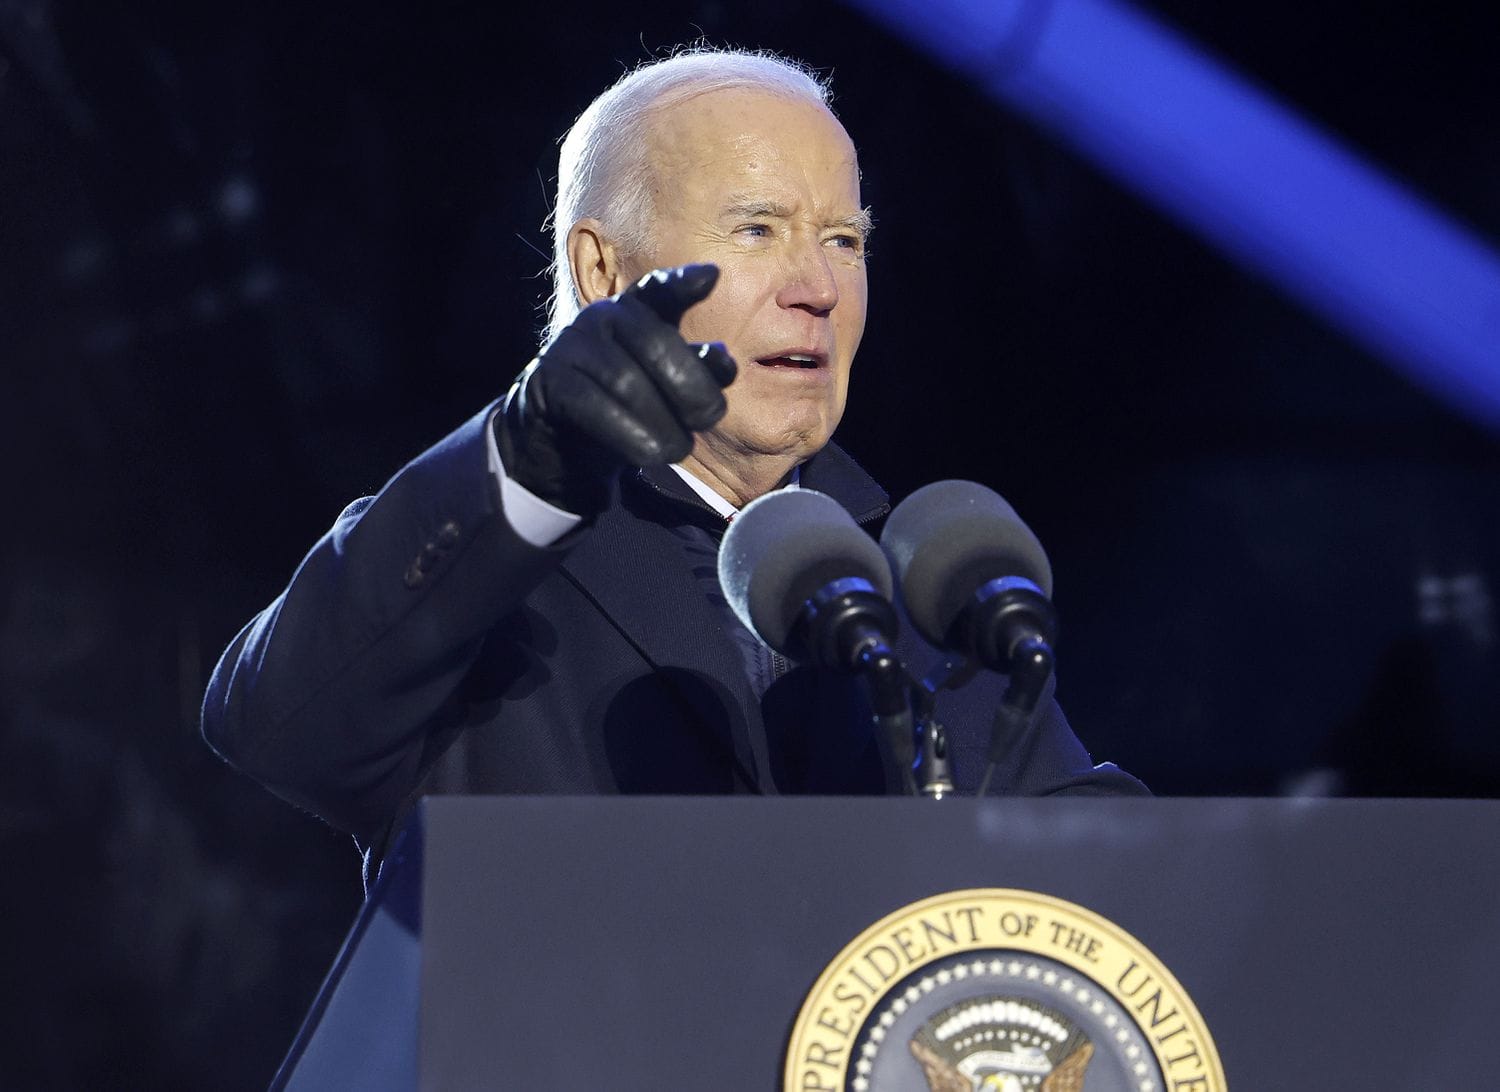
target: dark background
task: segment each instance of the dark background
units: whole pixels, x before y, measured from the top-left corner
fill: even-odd
[[[1492,597],[1500,551],[1500,445],[1061,150],[853,12],[830,3],[596,5],[136,4],[0,0],[0,427],[6,532],[0,535],[0,1088],[254,1089],[269,1081],[362,896],[353,843],[225,768],[197,738],[197,702],[220,648],[272,596],[341,508],[496,395],[536,348],[557,136],[625,68],[703,33],[712,43],[776,47],[833,74],[839,112],[857,142],[875,216],[869,325],[840,439],[898,496],[939,477],[977,477],[1008,497],[1050,550],[1063,621],[1059,694],[1084,742],[1166,794],[1495,795],[1500,788],[1500,704]],[[1500,145],[1494,5],[1156,1],[1148,6],[1491,240],[1500,239]]]

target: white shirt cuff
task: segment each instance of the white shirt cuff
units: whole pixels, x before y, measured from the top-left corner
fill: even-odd
[[[582,522],[582,517],[559,508],[543,500],[510,478],[505,471],[494,433],[492,414],[486,432],[489,468],[498,483],[504,516],[513,531],[529,544],[540,548],[550,546]]]

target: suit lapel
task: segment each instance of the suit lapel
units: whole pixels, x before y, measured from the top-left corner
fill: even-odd
[[[708,599],[705,588],[717,589],[716,580],[694,570],[716,564],[716,549],[693,531],[660,520],[676,501],[650,493],[655,487],[643,482],[626,482],[620,503],[610,507],[561,564],[565,573],[679,695],[697,726],[732,756],[740,777],[752,791],[773,791],[759,702],[746,677],[743,658],[723,627],[723,609]],[[683,674],[704,685],[679,685]]]

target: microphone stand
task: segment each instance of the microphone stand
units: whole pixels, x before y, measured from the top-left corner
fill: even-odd
[[[938,663],[927,676],[912,686],[911,699],[917,722],[917,748],[916,781],[921,794],[937,801],[955,793],[945,728],[935,717],[936,693],[943,689],[957,689],[972,679],[978,670],[977,663],[962,657],[948,657]]]
[[[955,792],[947,750],[946,728],[930,715],[918,723],[918,735],[917,783],[920,794],[939,801]]]

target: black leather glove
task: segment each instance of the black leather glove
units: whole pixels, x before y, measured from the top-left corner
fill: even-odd
[[[703,264],[652,272],[615,298],[591,304],[520,374],[495,420],[496,438],[507,474],[533,494],[565,510],[590,518],[607,504],[610,483],[623,467],[657,465],[680,461],[692,450],[693,433],[714,425],[727,410],[723,390],[735,377],[737,366],[722,344],[688,344],[676,328],[686,310],[709,295],[719,276],[717,266]]]

